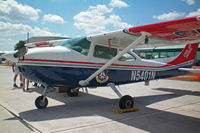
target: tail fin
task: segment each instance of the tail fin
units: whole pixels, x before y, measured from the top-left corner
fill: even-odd
[[[187,44],[183,50],[179,55],[177,58],[167,64],[175,65],[190,61],[195,59],[195,58],[198,48],[199,43],[194,43],[192,44]]]

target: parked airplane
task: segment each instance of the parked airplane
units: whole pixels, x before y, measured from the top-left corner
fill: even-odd
[[[87,87],[110,86],[120,98],[119,105],[121,109],[132,108],[134,104],[134,101],[132,97],[128,95],[122,96],[116,86],[117,85],[132,83],[143,81],[147,83],[151,80],[166,78],[185,74],[190,70],[196,54],[200,40],[200,16],[192,17],[168,21],[135,27],[103,34],[77,38],[65,40],[55,46],[48,41],[44,42],[30,43],[25,45],[26,47],[14,52],[3,55],[3,57],[18,63],[21,73],[28,79],[40,83],[45,86],[43,94],[35,100],[36,107],[40,109],[46,108],[48,101],[46,97],[47,88],[58,86],[64,86],[68,87],[68,94],[72,96],[78,96],[79,88],[83,87]],[[161,59],[158,61],[142,59],[134,53],[131,49],[138,47],[148,47],[164,45],[176,45],[178,44],[187,44],[182,52],[176,58],[167,60]],[[35,47],[33,48],[28,48],[29,47]]]

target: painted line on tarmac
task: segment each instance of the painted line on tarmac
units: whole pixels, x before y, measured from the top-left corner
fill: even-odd
[[[16,113],[15,114],[12,110],[11,112],[11,109],[7,109],[10,107],[6,106],[5,107],[5,103],[3,106],[0,102],[0,106],[6,110],[15,117],[25,126],[29,129],[34,132],[36,131],[42,133],[42,131],[35,127],[31,124],[22,118]]]
[[[112,123],[116,122],[112,120],[109,120],[105,121],[93,124],[89,124],[81,126],[72,127],[72,128],[63,129],[51,132],[52,133],[58,133],[62,132],[71,131],[73,132],[73,130],[81,129],[84,128],[93,127],[101,125],[110,124],[108,123]]]

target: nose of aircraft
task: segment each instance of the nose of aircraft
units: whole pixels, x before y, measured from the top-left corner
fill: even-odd
[[[1,57],[7,59],[5,60],[9,60],[13,62],[17,62],[18,60],[18,58],[15,58],[14,55],[16,52],[17,51],[13,51],[9,52],[5,54],[1,55]]]
[[[8,52],[7,53],[2,55],[2,57],[13,62],[17,62],[18,60],[18,58],[23,57],[28,51],[29,50],[25,47],[24,47],[20,48],[20,49],[16,51],[12,51]]]

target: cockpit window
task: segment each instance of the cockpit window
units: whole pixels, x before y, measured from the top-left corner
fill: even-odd
[[[68,40],[60,44],[60,46],[64,46],[68,48],[72,49],[82,54],[87,56],[89,52],[89,47],[90,49],[91,42],[86,39],[86,37],[79,37],[81,38],[76,38]]]
[[[94,51],[94,55],[93,53],[94,57],[95,57],[107,59],[111,59],[115,56],[117,55],[117,49],[113,48],[109,49],[111,48],[103,46],[97,45],[96,44]]]

